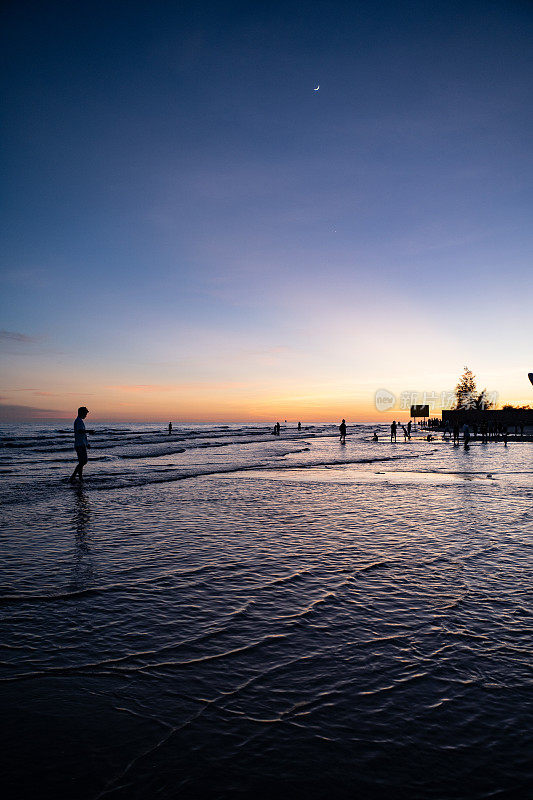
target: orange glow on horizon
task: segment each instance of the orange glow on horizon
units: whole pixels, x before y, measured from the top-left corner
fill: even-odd
[[[388,424],[394,419],[402,421],[409,419],[409,409],[396,406],[386,411],[378,411],[375,406],[373,391],[357,396],[347,393],[334,397],[323,392],[298,395],[287,392],[263,394],[257,388],[228,382],[215,384],[185,384],[181,386],[120,385],[103,387],[101,392],[68,392],[33,391],[34,402],[21,403],[21,396],[9,399],[20,412],[12,421],[30,419],[70,419],[75,417],[78,405],[86,405],[90,410],[90,419],[96,421],[120,421],[166,423],[171,420],[175,423],[272,423],[276,421],[292,423],[337,423],[344,417],[349,424]],[[527,405],[531,398],[526,395],[518,398],[500,397],[498,408],[507,402],[517,405]],[[439,406],[430,412],[430,416],[440,416],[441,410]],[[46,408],[40,409],[43,397],[46,397]],[[24,416],[26,406],[31,413]]]

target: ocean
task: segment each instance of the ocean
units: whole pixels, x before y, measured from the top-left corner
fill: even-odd
[[[156,424],[104,424],[87,421],[92,445],[82,487],[67,483],[75,464],[71,423],[0,425],[2,525],[0,692],[2,700],[2,778],[6,797],[105,798],[354,798],[465,799],[526,797],[532,788],[532,646],[533,442],[472,442],[468,449],[415,431],[410,442],[390,443],[385,426],[350,426],[344,447],[334,425],[283,425],[279,438],[262,425],[175,425],[172,436]]]

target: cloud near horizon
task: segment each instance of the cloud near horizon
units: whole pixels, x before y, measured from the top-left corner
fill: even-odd
[[[65,418],[65,411],[54,409],[43,409],[30,406],[6,404],[0,403],[0,422],[20,422],[44,419],[61,419]]]
[[[0,342],[34,343],[38,340],[36,338],[23,333],[11,331],[4,330],[0,330]]]
[[[204,381],[185,381],[175,384],[141,384],[109,385],[104,387],[105,390],[127,392],[144,393],[195,391],[199,389],[204,390],[210,389],[215,391],[231,389],[248,388],[250,384],[244,382],[232,381],[212,381],[207,379]]]

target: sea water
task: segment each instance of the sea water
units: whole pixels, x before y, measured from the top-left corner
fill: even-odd
[[[467,449],[415,432],[410,442],[391,443],[383,425],[377,443],[371,441],[372,427],[350,426],[344,447],[334,425],[284,426],[278,438],[262,425],[176,426],[171,437],[158,425],[95,425],[83,487],[67,483],[75,463],[71,425],[2,425],[0,459],[2,483],[1,670],[3,779],[10,797],[105,798],[269,798],[498,798],[525,797],[531,786],[531,612],[533,517],[532,442],[474,443]]]

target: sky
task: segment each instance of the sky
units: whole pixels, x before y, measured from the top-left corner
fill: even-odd
[[[372,422],[399,416],[409,400],[446,402],[466,364],[476,373],[478,386],[497,393],[499,403],[533,404],[533,391],[526,374],[533,370],[532,257],[533,4],[524,0],[441,2],[152,2],[18,2],[3,3],[1,45],[4,122],[0,140],[3,230],[0,251],[0,420],[71,418],[80,404],[88,406],[93,420],[204,422],[282,420]],[[396,403],[385,412],[376,409],[375,392],[391,391]]]

